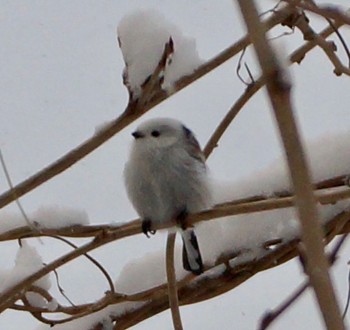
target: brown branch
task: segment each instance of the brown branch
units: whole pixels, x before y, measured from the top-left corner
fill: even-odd
[[[328,329],[344,329],[344,326],[328,270],[329,265],[324,253],[324,246],[322,238],[322,230],[318,220],[318,214],[312,189],[309,171],[293,114],[290,96],[291,85],[283,77],[284,73],[265,36],[265,28],[260,21],[254,2],[250,0],[238,0],[239,5],[252,41],[261,67],[266,80],[266,86],[283,142],[296,198],[297,209],[302,231],[302,240],[305,247],[305,252],[307,259],[306,269],[317,298],[318,303]]]
[[[301,15],[295,20],[294,24],[303,34],[305,40],[314,41],[316,45],[318,45],[324,52],[334,66],[334,73],[338,76],[342,74],[350,75],[350,69],[343,65],[338,57],[335,53],[337,49],[335,43],[332,41],[326,41],[324,37],[314,31],[310,25],[309,21],[305,15]],[[331,21],[330,21],[335,33],[337,31]]]

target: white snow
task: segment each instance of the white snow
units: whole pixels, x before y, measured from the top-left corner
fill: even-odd
[[[75,225],[84,225],[89,224],[88,216],[86,212],[82,210],[78,210],[73,208],[69,208],[55,205],[57,206],[48,206],[40,207],[37,211],[33,213],[32,218],[35,221],[41,226],[45,228],[58,228]]]
[[[36,249],[28,244],[26,240],[22,240],[22,246],[19,248],[17,253],[14,267],[10,270],[3,271],[0,275],[0,292],[4,291],[15,285],[27,277],[39,270],[43,267],[43,262],[41,258]],[[42,297],[35,293],[30,292],[26,294],[26,296],[29,302],[34,306],[40,307],[44,307],[47,305],[47,301]],[[49,275],[47,275],[34,282],[34,285],[39,287],[45,290],[49,290],[51,286]]]
[[[88,214],[84,211],[71,208],[54,205],[50,206],[42,206],[36,211],[27,215],[30,221],[35,224],[39,226],[39,228],[60,228],[75,225],[85,225],[89,224]],[[22,215],[18,213],[10,213],[1,211],[0,214],[0,234],[10,230],[23,226],[25,222]]]
[[[98,323],[102,322],[104,330],[113,330],[113,324],[110,316],[117,316],[141,306],[144,302],[127,302],[125,303],[121,303],[117,305],[112,305],[105,308],[97,312],[75,320],[66,323],[55,325],[54,328],[56,330],[68,330],[87,329],[91,328]],[[49,330],[53,328],[49,326],[51,325],[40,324],[35,330]]]
[[[104,325],[103,329],[112,329],[111,324],[112,324],[109,314],[112,308],[108,307],[100,311],[72,321],[66,323],[55,325],[53,329],[58,330],[68,330],[85,329],[89,329],[93,327],[97,323],[102,321]],[[52,329],[51,325],[41,324],[35,330],[48,330]]]
[[[181,77],[192,73],[202,62],[197,52],[195,39],[185,37],[177,27],[155,10],[147,10],[143,9],[134,11],[122,19],[119,24],[117,31],[122,53],[126,64],[127,81],[135,96],[139,95],[141,91],[141,86],[146,79],[153,73],[159,62],[163,53],[165,44],[169,42],[170,36],[174,43],[174,53],[172,54],[171,61],[166,67],[164,74],[164,81],[162,87],[167,90],[171,89],[175,81]]]
[[[130,262],[124,267],[117,280],[115,286],[118,292],[126,294],[132,294],[166,283],[165,256],[165,251],[158,251],[147,254],[141,258],[135,259]],[[182,278],[188,273],[182,268],[181,249],[180,244],[175,248],[175,260],[176,276],[178,280]]]

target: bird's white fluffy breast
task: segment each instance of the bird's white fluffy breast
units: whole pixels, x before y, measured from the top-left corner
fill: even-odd
[[[147,218],[153,221],[160,222],[168,221],[184,208],[191,213],[196,212],[209,207],[210,203],[209,185],[205,167],[203,163],[192,157],[179,145],[173,144],[169,146],[160,148],[154,148],[148,145],[142,146],[135,141],[131,152],[130,159],[127,164],[124,172],[127,191],[131,201],[141,218]]]

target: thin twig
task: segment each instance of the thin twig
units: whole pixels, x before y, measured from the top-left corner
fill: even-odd
[[[269,311],[264,314],[262,319],[260,323],[259,330],[264,330],[281,315],[302,295],[309,286],[309,282],[305,281],[304,283],[299,286],[296,290],[294,290],[293,294],[280,304],[278,307],[271,311]]]
[[[65,293],[63,288],[61,287],[59,279],[58,271],[55,269],[54,268],[53,272],[55,276],[56,282],[57,287],[62,296],[71,304],[71,306],[75,307],[76,306],[73,302]]]
[[[17,206],[27,225],[33,230],[38,230],[35,226],[29,219],[21,204],[15,191],[13,188],[11,177],[7,168],[5,160],[2,153],[1,148],[0,151],[0,160],[6,179],[9,187],[12,192],[14,200],[15,200]]]
[[[176,236],[176,232],[169,231],[167,236],[166,255],[166,264],[167,282],[168,288],[169,304],[171,312],[173,324],[175,330],[181,330],[183,329],[179,307],[179,303],[177,291],[177,285],[175,269],[174,260],[174,249]]]
[[[105,268],[94,258],[88,254],[86,253],[82,255],[84,256],[96,266],[102,273],[106,279],[109,285],[111,293],[115,293],[115,289],[114,284],[109,274]],[[78,247],[78,246],[66,239],[62,237],[54,235],[55,236],[49,236],[51,237],[62,241],[63,242],[64,242],[75,249],[79,248]]]

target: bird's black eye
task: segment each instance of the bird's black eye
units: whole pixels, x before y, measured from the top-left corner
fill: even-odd
[[[160,136],[160,132],[157,130],[153,130],[151,133],[152,136],[155,137],[159,137]]]

